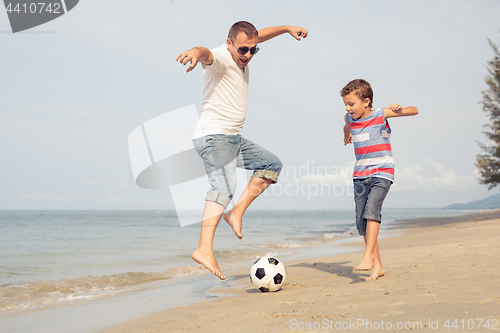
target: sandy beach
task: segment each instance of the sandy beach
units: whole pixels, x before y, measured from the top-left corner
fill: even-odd
[[[500,288],[498,282],[499,269],[497,263],[500,252],[500,211],[489,211],[460,217],[418,219],[405,221],[401,226],[410,228],[397,237],[379,239],[382,259],[387,274],[375,281],[364,281],[369,272],[356,273],[353,269],[361,259],[362,252],[285,262],[288,273],[287,282],[283,289],[274,293],[262,293],[252,287],[248,277],[248,269],[228,274],[229,287],[210,289],[207,294],[231,294],[192,305],[162,311],[113,327],[98,331],[99,333],[198,332],[279,332],[339,330],[376,331],[399,331],[405,329],[418,329],[444,332],[477,331],[494,331],[500,329]],[[350,245],[362,246],[361,242]]]

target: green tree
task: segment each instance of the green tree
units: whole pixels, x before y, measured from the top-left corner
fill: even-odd
[[[479,183],[487,185],[488,190],[500,185],[500,53],[497,45],[488,39],[490,45],[494,52],[494,58],[488,62],[488,70],[489,74],[485,79],[489,89],[482,91],[482,102],[483,111],[488,114],[490,123],[484,126],[485,130],[483,133],[494,143],[491,147],[482,143],[478,143],[480,147],[486,154],[476,156],[476,165],[479,170],[480,176]]]

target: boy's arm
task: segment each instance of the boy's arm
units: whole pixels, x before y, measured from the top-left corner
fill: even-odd
[[[258,32],[258,42],[261,43],[271,39],[284,33],[288,33],[292,36],[299,41],[303,38],[306,38],[308,34],[307,30],[301,27],[291,26],[278,26],[276,27],[271,27],[260,29]]]
[[[411,106],[404,108],[400,105],[399,104],[391,103],[389,107],[390,108],[384,108],[384,112],[385,118],[399,117],[408,116],[413,116],[418,114],[419,112],[417,108],[412,106]]]
[[[344,136],[344,145],[351,144],[352,144],[352,135],[351,135],[349,126],[347,122],[346,116],[344,117],[345,123],[345,124],[343,128]]]
[[[190,66],[187,68],[186,73],[190,72],[192,70],[196,67],[197,63],[199,62],[205,65],[211,65],[213,62],[213,56],[212,52],[208,49],[204,47],[195,47],[191,49],[180,53],[175,60],[175,61],[179,60],[181,64],[185,65],[189,62],[191,62]]]

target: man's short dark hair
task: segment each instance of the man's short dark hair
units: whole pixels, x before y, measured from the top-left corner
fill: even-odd
[[[246,21],[240,21],[233,24],[229,31],[228,36],[229,39],[234,40],[240,32],[244,32],[249,38],[253,38],[251,37],[256,36],[258,37],[258,32],[254,25]]]

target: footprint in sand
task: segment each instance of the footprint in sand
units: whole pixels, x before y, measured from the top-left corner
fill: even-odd
[[[283,305],[293,305],[297,304],[297,301],[295,300],[283,300],[278,304]]]
[[[395,310],[396,311],[392,311],[388,313],[382,314],[379,316],[384,317],[385,317],[397,315],[406,313],[405,311]]]

